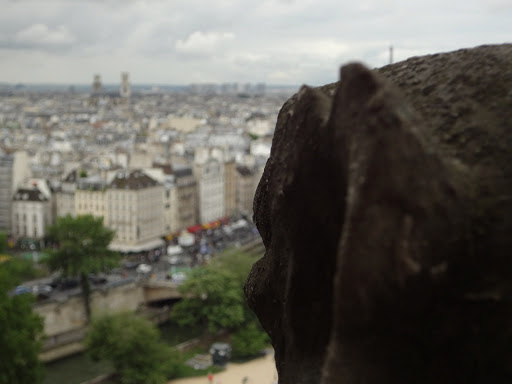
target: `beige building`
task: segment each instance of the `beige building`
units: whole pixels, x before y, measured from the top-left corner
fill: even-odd
[[[255,193],[259,179],[262,175],[257,174],[251,169],[245,166],[237,166],[236,170],[237,172],[237,210],[242,213],[247,215],[252,216],[253,212],[253,202]]]
[[[56,216],[60,217],[68,215],[72,216],[76,216],[75,205],[75,194],[79,172],[76,168],[68,174],[62,181],[61,188],[55,193],[56,199]]]
[[[175,177],[172,172],[172,167],[167,164],[154,164],[154,168],[145,169],[143,170],[146,174],[154,179],[164,186],[163,206],[162,211],[164,216],[163,223],[163,230],[166,236],[177,233],[181,229],[179,221],[178,200],[178,189],[175,181]]]
[[[11,154],[7,154],[0,150],[0,231],[7,231],[11,229],[12,210],[13,194],[30,175],[29,159],[27,153],[23,151],[19,151]]]
[[[148,168],[152,167],[153,162],[155,155],[155,153],[150,152],[142,150],[136,150],[131,153],[129,161],[129,169],[137,169]]]
[[[197,224],[196,205],[197,183],[192,170],[191,166],[173,164],[173,174],[175,178],[176,188],[176,192],[177,216],[178,228],[184,229]]]
[[[173,180],[172,184],[165,184],[165,189],[164,206],[166,214],[165,231],[166,234],[175,234],[184,228],[180,226],[179,216],[178,189],[174,181]]]
[[[164,187],[155,180],[139,170],[120,171],[108,186],[106,199],[107,213],[105,222],[107,226],[116,231],[116,235],[110,248],[125,252],[135,252],[153,249],[163,245],[164,225],[163,226],[164,215],[162,211],[164,204]]]
[[[202,163],[194,163],[194,174],[198,183],[197,194],[197,213],[200,225],[225,217],[224,178],[224,164],[214,159],[210,158]]]
[[[200,125],[204,124],[204,121],[200,119],[189,117],[176,117],[169,115],[167,121],[167,127],[171,129],[175,130],[179,132],[188,133],[195,131]]]
[[[106,203],[107,199],[107,186],[105,181],[95,177],[91,177],[87,178],[79,178],[77,182],[74,201],[75,205],[75,215],[83,215],[90,214],[96,217],[106,217],[107,211],[107,207]]]
[[[224,163],[224,187],[225,209],[225,215],[229,216],[233,215],[236,211],[237,207],[236,202],[236,196],[237,176],[236,165],[235,161],[229,161]]]
[[[53,205],[52,198],[46,195],[35,185],[33,188],[19,188],[13,196],[12,207],[12,220],[11,233],[17,238],[43,239],[46,234],[46,228],[54,222],[53,211]]]

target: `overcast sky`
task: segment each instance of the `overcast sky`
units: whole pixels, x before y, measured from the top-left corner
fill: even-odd
[[[388,64],[390,44],[394,46],[394,62],[413,56],[452,50],[484,44],[512,43],[512,0],[231,0],[152,0],[146,1],[124,0],[65,0],[0,0],[0,82],[90,84],[95,73],[100,74],[104,83],[119,83],[120,71],[129,71],[131,83],[160,84],[188,84],[198,82],[264,82],[269,84],[318,85],[336,81],[340,64],[355,60],[362,61],[372,68]]]

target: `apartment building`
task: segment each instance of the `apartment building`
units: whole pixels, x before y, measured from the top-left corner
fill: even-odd
[[[248,167],[244,166],[236,166],[237,176],[237,208],[238,212],[248,215],[252,216],[253,212],[253,202],[255,193],[259,179],[254,171]],[[258,174],[259,178],[262,176]]]
[[[224,182],[225,214],[226,216],[230,216],[235,213],[237,208],[236,201],[236,194],[237,178],[236,163],[232,160],[224,163]]]
[[[120,251],[133,252],[152,249],[164,244],[161,238],[164,234],[162,207],[164,206],[164,187],[155,180],[140,170],[119,171],[107,188],[106,207],[106,218],[105,222],[108,227],[116,231],[116,235],[110,247]]]
[[[197,189],[197,183],[192,170],[190,166],[174,164],[173,167],[173,174],[175,178],[176,188],[177,217],[178,227],[182,229],[195,225],[197,222],[197,205],[196,201]]]
[[[60,189],[55,193],[56,199],[56,216],[60,217],[68,215],[72,216],[76,216],[75,205],[75,195],[77,182],[79,174],[77,168],[68,174],[62,181]]]
[[[11,232],[15,237],[20,238],[43,239],[46,234],[47,227],[54,223],[52,198],[44,194],[41,190],[35,186],[32,188],[19,188],[14,195],[12,201],[12,221]]]
[[[198,183],[197,194],[197,214],[199,219],[199,223],[204,224],[221,218],[225,216],[224,178],[224,165],[216,159],[209,158],[203,162],[194,164],[194,174]]]
[[[0,231],[8,231],[11,229],[12,215],[12,203],[13,195],[23,181],[25,181],[30,175],[30,171],[27,152],[20,151],[10,154],[6,153],[0,149]]]
[[[74,201],[74,208],[76,216],[90,214],[96,217],[106,217],[107,211],[107,207],[106,203],[107,199],[107,185],[105,181],[98,176],[92,176],[94,177],[79,178],[76,184],[76,187]]]
[[[154,163],[153,168],[143,169],[144,173],[151,177],[163,185],[164,189],[163,204],[162,210],[164,218],[163,219],[163,229],[166,236],[174,234],[181,229],[179,221],[178,202],[178,190],[172,168],[169,164],[160,164]]]

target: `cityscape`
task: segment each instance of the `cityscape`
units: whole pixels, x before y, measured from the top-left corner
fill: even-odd
[[[95,75],[88,92],[75,91],[72,87],[64,91],[31,91],[20,85],[2,88],[0,94],[0,230],[9,233],[9,244],[34,249],[45,248],[46,227],[53,224],[58,217],[90,214],[96,217],[103,217],[106,226],[117,232],[111,248],[124,253],[147,251],[159,248],[183,231],[213,227],[234,216],[248,220],[252,219],[252,200],[270,150],[274,127],[280,107],[296,89],[266,88],[264,84],[196,84],[173,91],[164,91],[155,86],[133,92],[128,72],[122,72],[118,90],[103,88],[100,75]]]
[[[187,338],[196,335],[193,325],[178,329],[170,317],[177,303],[184,297],[179,288],[197,266],[214,275],[238,267],[238,262],[215,273],[215,257],[234,251],[244,260],[242,269],[236,271],[244,280],[252,263],[263,255],[263,244],[252,218],[254,194],[270,152],[274,129],[281,105],[296,91],[297,87],[274,87],[259,83],[192,84],[188,86],[156,86],[132,85],[129,72],[121,72],[118,86],[102,84],[101,74],[93,74],[90,86],[15,85],[1,84],[0,89],[0,234],[5,234],[7,245],[1,260],[27,260],[43,274],[36,279],[17,280],[9,293],[14,301],[30,292],[35,300],[32,310],[43,321],[42,348],[38,353],[38,361],[45,364],[45,384],[62,383],[80,383],[106,374],[106,383],[112,373],[109,364],[92,362],[84,352],[90,313],[136,313],[158,325],[166,343],[189,342]],[[48,255],[61,247],[49,233],[51,228],[88,217],[101,220],[102,225],[114,234],[107,248],[121,256],[113,267],[97,269],[87,277],[89,288],[83,286],[79,274],[60,269],[48,269]],[[210,370],[213,355],[207,359],[189,356],[184,363]],[[84,244],[75,250],[90,259],[98,256]],[[77,241],[84,241],[96,230],[89,226]],[[265,361],[267,375],[274,371],[273,359]],[[236,285],[236,296],[242,298],[243,279]],[[91,294],[84,308],[81,297],[90,289]],[[261,342],[268,346],[267,335],[259,331]],[[252,324],[252,314],[242,324]],[[73,253],[69,261],[83,257]],[[225,307],[226,312],[233,310],[231,304]],[[163,362],[155,370],[163,370]]]
[[[510,382],[509,257],[512,163],[510,156],[512,0],[359,2],[295,0],[239,1],[24,1],[0,0],[0,330],[0,384],[245,384]]]

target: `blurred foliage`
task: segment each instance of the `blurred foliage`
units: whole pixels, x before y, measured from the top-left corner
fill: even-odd
[[[256,354],[262,350],[268,343],[268,336],[261,328],[256,317],[247,305],[243,291],[243,286],[254,261],[254,257],[237,249],[227,249],[221,254],[214,258],[208,265],[196,268],[189,272],[186,281],[179,287],[184,298],[178,303],[174,305],[171,315],[181,326],[195,326],[200,325],[211,334],[221,330],[228,330],[234,332],[233,353],[239,356],[246,356]]]
[[[30,294],[13,295],[8,292],[21,281],[20,275],[17,271],[18,261],[11,260],[0,265],[0,380],[0,384],[10,384],[14,383],[21,384],[34,384],[41,383],[44,375],[43,367],[38,358],[41,347],[40,341],[43,331],[43,319],[32,311],[34,296]]]
[[[119,257],[117,253],[109,250],[108,246],[115,236],[115,232],[104,226],[102,217],[97,218],[91,215],[85,215],[74,217],[68,215],[63,217],[59,217],[56,223],[48,228],[48,237],[56,244],[57,248],[50,251],[50,256],[47,261],[51,270],[61,270],[64,276],[78,276],[83,273],[87,274],[105,271],[118,265],[119,261]]]
[[[95,217],[91,215],[86,215],[74,217],[68,215],[63,217],[59,217],[56,223],[48,228],[48,236],[57,248],[49,251],[50,255],[46,262],[52,271],[61,271],[63,276],[78,276],[80,280],[81,290],[87,317],[90,320],[90,289],[88,275],[108,270],[118,265],[119,261],[119,255],[108,248],[116,233],[103,225],[103,217]]]
[[[187,279],[180,287],[180,291],[185,298],[173,306],[172,316],[181,326],[193,326],[198,324],[211,333],[214,333],[221,329],[232,329],[241,325],[244,319],[243,298],[240,294],[240,288],[232,274],[228,271],[208,266],[206,267],[198,267],[189,272]]]
[[[232,335],[233,358],[244,358],[258,355],[260,353],[267,347],[270,342],[268,335],[263,330],[258,321],[251,321],[243,326]]]
[[[8,238],[7,233],[3,232],[0,232],[0,253],[1,253],[5,252],[8,248]]]
[[[32,261],[13,256],[8,259],[0,264],[0,269],[5,272],[5,279],[4,283],[10,285],[11,288],[19,284],[24,281],[36,279],[46,275],[46,271],[40,267],[36,267]]]
[[[180,355],[168,345],[161,341],[158,328],[148,320],[131,313],[119,313],[112,315],[107,315],[93,319],[91,323],[85,344],[92,359],[96,361],[107,360],[111,362],[122,384],[135,384],[139,383],[152,384],[159,384],[164,383],[169,379],[175,377]]]
[[[224,367],[215,366],[211,366],[207,368],[203,369],[196,369],[191,366],[185,365],[186,361],[192,358],[198,354],[208,354],[209,352],[207,348],[201,347],[195,347],[180,352],[180,364],[178,364],[174,379],[180,378],[197,377],[206,377],[210,373],[214,374],[223,371]]]

